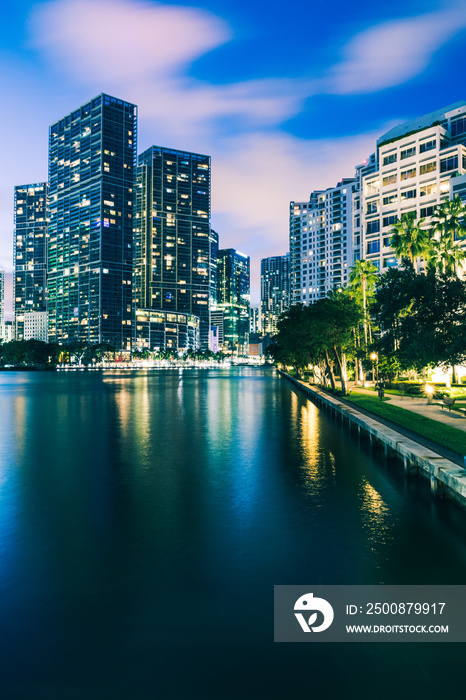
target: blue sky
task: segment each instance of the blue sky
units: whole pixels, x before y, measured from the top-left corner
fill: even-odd
[[[289,0],[280,4],[251,0],[211,0],[174,4],[137,0],[50,0],[43,2],[19,0],[4,7],[0,33],[0,77],[2,92],[2,166],[0,176],[0,267],[12,272],[13,186],[47,179],[47,126],[102,91],[139,105],[139,151],[154,144],[212,155],[212,225],[219,233],[221,247],[235,247],[252,257],[252,301],[259,300],[259,258],[287,252],[289,200],[306,201],[311,190],[333,186],[340,178],[353,176],[355,166],[373,152],[376,138],[396,124],[466,97],[463,73],[466,26],[466,4],[464,0],[448,2],[407,0],[385,3]]]

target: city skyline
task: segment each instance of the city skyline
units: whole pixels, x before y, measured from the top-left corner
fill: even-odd
[[[47,179],[47,128],[59,117],[101,92],[117,95],[140,106],[140,152],[155,142],[168,147],[209,154],[212,158],[212,225],[219,233],[222,247],[236,247],[252,257],[253,303],[258,303],[260,258],[286,253],[289,201],[305,201],[313,189],[333,186],[343,177],[353,177],[355,166],[371,154],[377,137],[392,126],[460,98],[458,87],[462,33],[466,25],[466,9],[462,3],[429,2],[394,2],[388,8],[361,3],[351,7],[339,2],[330,17],[325,7],[304,7],[292,3],[284,17],[268,12],[264,22],[262,4],[188,3],[178,6],[131,0],[56,0],[44,3],[31,2],[7,8],[3,31],[3,94],[8,106],[8,143],[4,147],[4,166],[0,182],[0,263],[11,283],[14,186]],[[111,15],[111,32],[104,31]],[[168,39],[152,41],[154,35]]]

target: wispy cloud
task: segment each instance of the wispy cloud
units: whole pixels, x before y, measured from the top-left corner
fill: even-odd
[[[356,94],[373,92],[403,84],[422,72],[428,65],[436,51],[455,35],[466,27],[466,6],[464,2],[445,11],[441,11],[401,20],[387,22],[369,29],[355,36],[342,50],[343,60],[332,68],[323,80],[323,91],[338,94]]]
[[[201,9],[159,4],[142,0],[54,0],[37,5],[31,17],[32,45],[42,49],[60,60],[77,81],[88,83],[94,76],[105,81],[126,81],[144,77],[149,78],[174,73],[181,67],[229,40],[233,34],[225,21]]]

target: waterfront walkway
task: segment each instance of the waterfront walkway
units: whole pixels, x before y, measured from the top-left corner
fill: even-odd
[[[466,418],[464,413],[444,408],[434,403],[429,405],[425,397],[417,396],[402,396],[385,393],[385,397],[392,405],[400,407],[404,409],[466,432]],[[356,387],[353,382],[349,382],[349,388],[352,393],[358,393],[368,395],[376,398],[378,392],[360,387]]]

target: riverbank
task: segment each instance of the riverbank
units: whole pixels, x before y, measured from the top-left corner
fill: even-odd
[[[433,449],[420,442],[417,436],[411,437],[402,432],[399,426],[390,427],[380,418],[339,397],[337,398],[318,388],[307,384],[280,370],[281,376],[285,378],[309,397],[315,403],[342,420],[342,426],[346,422],[348,428],[367,434],[371,445],[381,447],[388,457],[389,452],[397,455],[403,462],[406,473],[415,474],[429,479],[432,494],[452,498],[466,508],[466,472],[459,459],[456,462],[445,457],[438,448]]]

